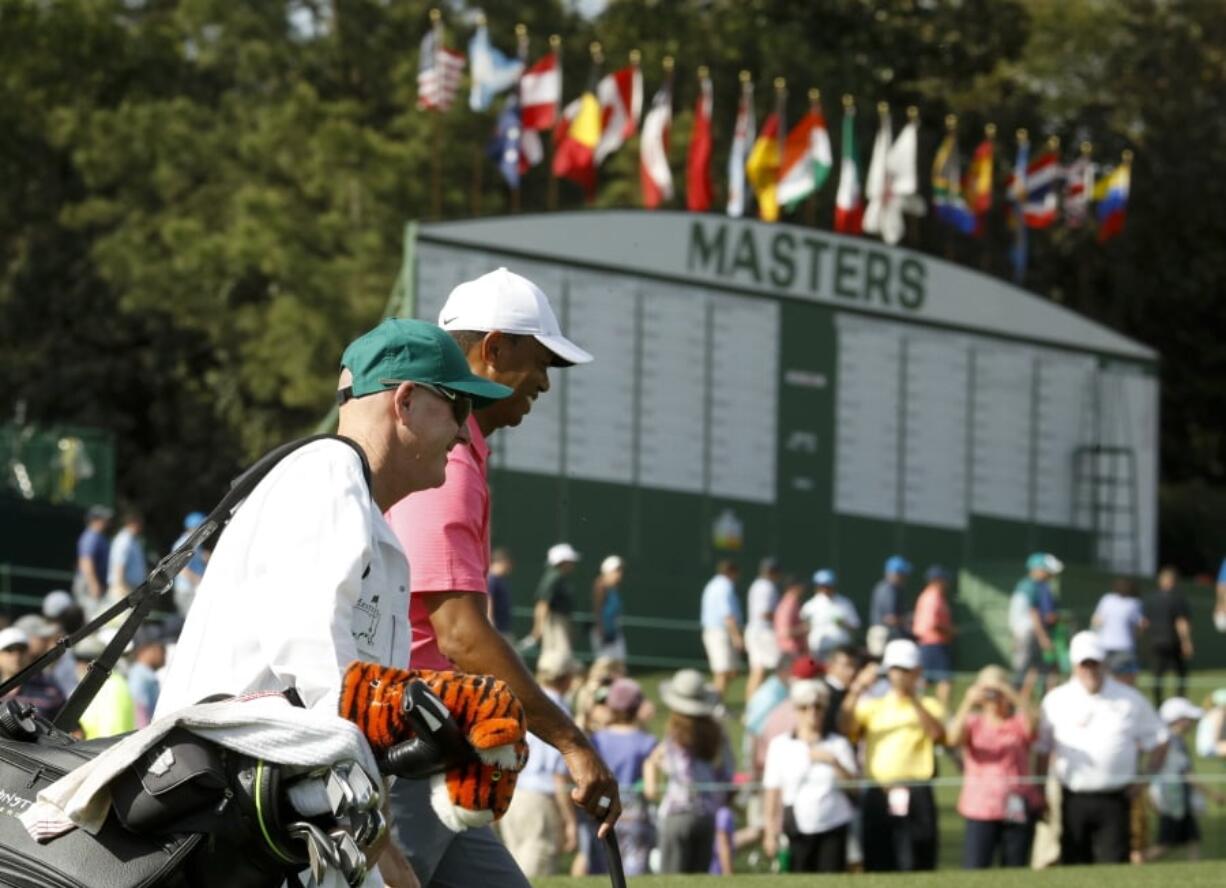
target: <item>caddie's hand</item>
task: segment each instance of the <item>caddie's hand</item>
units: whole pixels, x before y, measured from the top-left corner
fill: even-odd
[[[586,810],[598,825],[598,836],[602,838],[610,831],[622,812],[617,780],[595,751],[590,746],[576,747],[564,755],[566,766],[575,785],[571,792],[571,796],[576,805]]]

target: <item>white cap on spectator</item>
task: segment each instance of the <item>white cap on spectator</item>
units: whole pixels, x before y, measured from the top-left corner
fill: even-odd
[[[601,563],[600,569],[602,573],[612,573],[623,568],[624,562],[620,555],[608,555]]]
[[[43,615],[49,619],[56,619],[74,604],[72,595],[64,590],[53,590],[46,595],[43,601],[42,608]]]
[[[11,626],[0,630],[0,652],[14,646],[19,645],[29,647],[29,639],[26,633],[21,629],[15,626]]]
[[[554,567],[564,563],[577,563],[580,559],[580,553],[575,550],[569,543],[558,543],[551,547],[547,553],[547,564]]]
[[[819,703],[824,705],[828,702],[829,691],[825,683],[816,679],[804,679],[793,682],[789,690],[789,696],[792,703],[796,706],[812,706]]]
[[[446,330],[487,332],[496,331],[521,335],[531,335],[555,355],[554,366],[567,366],[592,362],[592,355],[580,348],[564,336],[547,297],[541,289],[525,278],[501,267],[474,280],[464,282],[454,288],[439,314],[439,326]]]
[[[1102,663],[1105,658],[1105,651],[1096,633],[1084,630],[1074,635],[1070,644],[1070,658],[1074,665],[1090,660]]]
[[[1164,701],[1159,710],[1159,715],[1165,723],[1172,724],[1182,719],[1199,720],[1206,714],[1202,708],[1196,706],[1185,697],[1174,697]]]
[[[886,644],[883,655],[882,666],[887,670],[893,668],[899,668],[907,670],[913,670],[920,667],[920,653],[918,645],[909,639],[895,639]]]

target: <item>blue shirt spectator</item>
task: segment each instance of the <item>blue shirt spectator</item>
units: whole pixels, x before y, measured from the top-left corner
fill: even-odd
[[[883,579],[875,586],[870,600],[869,619],[870,627],[884,626],[887,630],[886,639],[890,641],[903,635],[903,618],[905,610],[905,583],[912,569],[911,565],[903,556],[893,555],[885,562]]]
[[[132,513],[127,516],[123,526],[111,542],[108,581],[109,587],[116,588],[122,596],[128,594],[144,581],[148,569],[143,543],[139,537],[144,523],[139,515]]]
[[[731,578],[723,574],[716,574],[706,585],[702,594],[701,621],[702,629],[726,629],[726,618],[731,617],[739,627],[743,625],[743,615],[740,602],[736,594],[735,586]]]

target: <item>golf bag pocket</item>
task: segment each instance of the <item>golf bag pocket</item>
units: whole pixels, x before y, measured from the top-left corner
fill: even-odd
[[[108,817],[97,836],[77,828],[42,845],[33,840],[18,817],[34,803],[37,793],[106,747],[102,745],[78,743],[67,746],[0,739],[0,885],[15,888],[146,888],[184,885],[175,874],[183,860],[202,839],[199,835],[181,835],[164,839],[136,835],[124,829],[115,816]]]
[[[223,749],[179,728],[174,728],[162,741],[151,748],[110,784],[113,810],[122,824],[133,833],[163,834],[184,831],[186,819],[198,814],[211,815],[225,802],[228,783]]]

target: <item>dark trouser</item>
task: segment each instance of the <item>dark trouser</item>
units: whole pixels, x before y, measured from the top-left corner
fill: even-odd
[[[994,821],[968,819],[965,828],[964,867],[968,869],[992,868],[999,853],[1000,864],[1005,867],[1024,867],[1028,865],[1034,830],[1033,819],[1023,823],[1014,823],[1002,820]]]
[[[686,812],[667,815],[663,820],[660,831],[661,873],[705,873],[709,871],[715,840],[715,821],[713,815]]]
[[[791,859],[790,872],[831,873],[843,873],[846,868],[846,856],[848,825],[844,825],[825,832],[811,834],[789,831],[788,836]]]
[[[865,790],[863,798],[863,844],[865,867],[867,871],[914,871],[935,869],[938,849],[937,814],[932,787],[920,786],[911,788],[907,817],[893,816],[889,810],[886,790],[879,787],[871,787]]]
[[[1154,680],[1153,695],[1155,708],[1160,706],[1164,698],[1164,679],[1167,671],[1174,671],[1177,677],[1176,696],[1186,696],[1187,664],[1183,656],[1181,646],[1177,642],[1172,644],[1154,644],[1151,649]]]
[[[1124,790],[1104,792],[1075,792],[1063,787],[1062,805],[1061,864],[1104,863],[1128,863],[1130,848],[1130,802]]]

